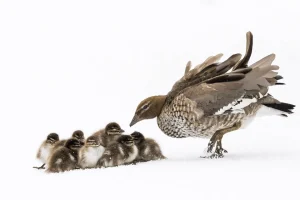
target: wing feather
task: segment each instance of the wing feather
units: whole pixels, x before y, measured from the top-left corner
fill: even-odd
[[[167,104],[171,103],[173,99],[181,95],[193,102],[197,103],[197,108],[203,112],[203,114],[208,116],[216,113],[225,107],[239,100],[255,98],[266,95],[268,91],[268,87],[277,84],[277,80],[283,79],[274,71],[279,69],[279,67],[271,64],[275,58],[275,54],[271,54],[265,57],[249,66],[248,63],[252,53],[253,43],[253,35],[248,31],[247,36],[246,52],[243,58],[241,60],[241,54],[234,54],[222,63],[216,63],[222,56],[222,54],[208,57],[204,62],[198,65],[191,70],[191,61],[187,64],[184,76],[174,84],[172,89],[168,94],[166,101]]]

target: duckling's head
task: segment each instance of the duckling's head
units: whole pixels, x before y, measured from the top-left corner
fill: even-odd
[[[145,138],[143,134],[139,132],[136,131],[131,134],[131,135],[133,139],[135,144],[139,144],[145,140]]]
[[[77,139],[81,142],[84,143],[85,139],[83,131],[79,130],[77,130],[73,132],[72,137]]]
[[[140,102],[136,109],[135,114],[130,124],[130,127],[139,122],[140,121],[147,119],[151,119],[156,117],[160,114],[162,109],[165,102],[166,97],[165,95],[162,95],[158,96],[152,96],[147,98]]]
[[[100,146],[100,140],[99,136],[93,135],[91,136],[89,136],[86,140],[86,146],[96,147]]]
[[[126,146],[132,146],[134,145],[134,141],[132,137],[129,135],[123,135],[119,137],[117,141],[118,142],[125,145]]]
[[[76,150],[80,149],[83,145],[82,142],[79,142],[81,141],[75,138],[70,138],[72,139],[68,139],[65,144],[65,147],[70,148],[68,149]]]
[[[107,124],[105,128],[105,133],[109,135],[119,135],[123,133],[124,132],[123,128],[122,130],[119,124],[115,122],[110,122],[112,123]]]
[[[47,136],[46,143],[48,143],[52,145],[56,143],[58,140],[59,142],[59,137],[57,133],[51,133]]]

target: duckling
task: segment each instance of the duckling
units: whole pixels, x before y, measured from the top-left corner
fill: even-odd
[[[46,140],[40,145],[36,158],[43,162],[42,166],[38,167],[34,167],[32,168],[41,169],[45,169],[45,165],[47,160],[50,155],[50,153],[55,144],[59,141],[59,137],[57,133],[51,133],[47,136]]]
[[[47,168],[46,172],[51,173],[62,172],[72,170],[78,168],[78,152],[81,147],[82,147],[82,143],[77,139],[73,138],[69,139],[68,139],[63,147],[60,147],[56,150],[54,152],[50,157],[47,162],[47,164],[48,168]]]
[[[100,144],[100,138],[97,136],[93,135],[89,137],[88,137],[84,146],[80,149],[79,154],[79,166],[82,168],[92,168],[96,167],[97,162],[100,158],[104,152],[105,148],[101,145]]]
[[[117,141],[108,146],[105,150],[102,156],[99,160],[97,164],[97,167],[101,168],[102,167],[110,167],[117,166],[125,164],[129,164],[135,160],[138,155],[138,149],[134,143],[133,138],[129,135],[121,135],[117,140]]]
[[[131,134],[135,144],[137,147],[139,151],[139,153],[135,161],[136,162],[144,162],[152,160],[165,159],[167,158],[162,154],[159,144],[154,140],[150,138],[145,138],[143,134],[139,132],[136,131]]]
[[[110,144],[118,139],[124,131],[120,126],[119,124],[115,122],[110,122],[112,123],[108,123],[105,128],[98,131],[93,134],[94,135],[99,137],[100,139],[100,144],[104,147],[106,147],[110,145]]]

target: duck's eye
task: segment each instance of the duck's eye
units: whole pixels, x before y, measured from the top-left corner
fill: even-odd
[[[147,104],[143,106],[142,109],[144,109],[144,110],[148,108],[150,106]]]

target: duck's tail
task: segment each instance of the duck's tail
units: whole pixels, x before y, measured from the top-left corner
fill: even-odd
[[[288,117],[289,114],[293,114],[293,111],[295,107],[295,105],[289,103],[281,102],[274,98],[272,95],[269,94],[264,97],[260,99],[255,103],[246,107],[245,110],[245,112],[251,115],[254,114],[257,116],[265,116],[276,115],[286,117]]]
[[[293,114],[293,111],[295,107],[295,105],[289,103],[279,102],[277,103],[265,103],[261,104],[263,105],[261,109],[259,110],[264,111],[269,111],[271,115],[272,114],[279,115],[284,117],[288,117],[289,114]]]

